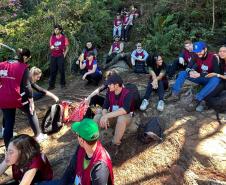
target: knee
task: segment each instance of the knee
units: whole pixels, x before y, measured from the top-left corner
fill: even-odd
[[[122,115],[120,116],[119,116],[117,120],[117,124],[123,125],[127,125],[129,123],[129,119],[127,115]]]
[[[178,78],[186,78],[188,75],[187,71],[181,71],[178,76]]]
[[[217,84],[222,80],[220,78],[216,77],[212,77],[211,79],[210,77],[210,82],[216,84]]]

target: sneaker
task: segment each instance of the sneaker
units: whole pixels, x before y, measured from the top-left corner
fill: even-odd
[[[146,110],[148,105],[149,105],[149,103],[147,99],[144,99],[142,102],[142,103],[140,107],[141,112],[142,111]]]
[[[186,105],[185,110],[186,108],[186,111],[190,112],[195,111],[198,106],[200,103],[198,100],[194,99],[193,99],[191,103]]]
[[[157,107],[157,110],[162,112],[164,109],[164,101],[163,100],[159,100]]]
[[[39,143],[40,143],[48,139],[48,135],[46,134],[41,133],[36,137],[36,141]]]
[[[205,101],[203,101],[196,107],[196,111],[199,112],[203,112],[206,106]]]

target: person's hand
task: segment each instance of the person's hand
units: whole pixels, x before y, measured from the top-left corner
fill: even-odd
[[[59,102],[59,98],[56,96],[55,95],[54,99],[57,104]]]
[[[200,77],[200,73],[199,73],[195,71],[191,71],[189,74],[190,77],[192,78],[196,78]]]
[[[31,100],[29,100],[29,110],[32,116],[34,113],[35,108],[33,99]]]
[[[65,59],[66,57],[66,53],[63,53],[64,57]]]
[[[50,50],[51,48],[51,50],[55,48],[54,45],[51,45]]]
[[[86,74],[84,74],[82,78],[84,81],[86,78]]]
[[[152,84],[153,89],[157,89],[158,87],[158,80],[156,79],[154,79],[151,84]]]
[[[105,115],[101,117],[100,122],[100,126],[101,128],[105,128],[107,130],[109,126],[109,122],[107,116]]]
[[[76,64],[79,65],[79,60],[78,61],[77,59]]]
[[[91,104],[90,103],[90,98],[88,96],[86,99],[85,97],[84,103],[87,105]]]
[[[183,57],[179,57],[179,63],[183,65],[184,67],[185,63],[184,58]]]
[[[206,78],[210,78],[218,75],[217,74],[217,73],[210,73],[205,76]]]

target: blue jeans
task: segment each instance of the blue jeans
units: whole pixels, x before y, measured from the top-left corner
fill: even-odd
[[[113,37],[117,35],[120,37],[121,37],[122,30],[122,26],[117,27],[119,28],[115,28],[114,26],[113,31]]]
[[[186,79],[193,82],[197,84],[203,85],[204,86],[198,94],[197,92],[195,99],[199,101],[201,101],[215,89],[220,82],[221,81],[220,78],[216,77],[209,78],[201,77],[197,78],[193,78],[189,77],[189,74],[185,71],[181,71],[178,76],[175,83],[172,88],[172,92],[175,94],[179,94],[182,87]]]
[[[164,84],[162,80],[161,80],[159,81],[158,82],[158,88],[156,89],[159,97],[159,100],[163,100],[164,96],[164,91],[165,93],[164,88]],[[153,90],[152,83],[151,85],[152,81],[150,80],[149,80],[146,90],[146,91],[145,95],[143,99],[145,99],[149,100],[150,97]]]

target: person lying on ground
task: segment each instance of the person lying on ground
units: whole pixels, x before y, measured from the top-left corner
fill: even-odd
[[[106,59],[106,63],[105,68],[106,69],[115,64],[120,60],[121,60],[125,61],[128,66],[131,67],[130,59],[130,55],[129,53],[125,53],[124,50],[124,43],[120,41],[120,40],[119,36],[116,36],[115,35],[114,40],[113,44],[112,44],[107,57]]]
[[[83,80],[88,80],[88,84],[92,83],[92,82],[96,84],[94,85],[98,85],[100,81],[102,78],[102,73],[98,67],[97,62],[97,60],[95,58],[95,54],[93,52],[89,52],[86,60],[85,60],[81,63],[80,64],[80,68],[81,70],[85,69],[82,79]]]
[[[2,108],[5,129],[4,130],[4,141],[6,148],[8,145],[10,140],[13,136],[13,132],[15,121],[16,113],[16,109],[18,108],[23,111],[26,115],[29,121],[31,127],[37,140],[40,142],[47,138],[47,135],[43,134],[41,131],[38,119],[35,110],[34,102],[33,97],[33,93],[30,81],[30,73],[28,69],[28,65],[27,64],[31,57],[30,50],[24,48],[18,50],[18,60],[13,60],[0,63],[0,71],[4,74],[0,75],[1,82],[0,95],[1,98],[0,105],[1,110]]]
[[[153,90],[156,90],[158,94],[159,98],[159,100],[157,106],[157,110],[162,111],[164,110],[164,93],[165,91],[168,87],[168,81],[166,77],[166,66],[163,60],[161,55],[156,54],[154,57],[154,60],[152,65],[149,69],[150,79],[147,85],[146,91],[141,105],[139,109],[143,111],[146,110],[148,105],[149,105],[149,99]]]
[[[123,136],[127,126],[131,123],[132,118],[131,114],[134,110],[134,104],[132,95],[129,90],[124,87],[123,86],[123,82],[120,76],[116,74],[114,74],[110,76],[106,82],[106,85],[108,85],[108,92],[106,93],[106,97],[104,103],[102,112],[95,115],[94,119],[100,126],[102,128],[108,129],[110,125],[116,124],[115,129],[115,131],[112,143],[112,148],[115,150],[114,153],[117,154]]]
[[[40,147],[36,140],[30,136],[29,136],[25,134],[21,134],[11,139],[6,151],[5,158],[1,164],[0,165],[0,175],[2,175],[11,165],[12,167],[12,173],[14,181],[12,183],[6,184],[11,185],[38,185],[42,181],[51,180],[53,176],[53,172],[49,162],[46,156],[42,153],[41,152]]]
[[[185,71],[181,71],[172,87],[172,96],[167,100],[171,101],[175,101],[179,100],[180,97],[179,97],[181,89],[186,79],[195,83],[203,86],[203,88],[197,93],[195,97],[190,104],[185,107],[187,111],[192,111],[197,109],[199,105],[217,86],[220,82],[221,80],[217,76],[209,77],[206,76],[210,73],[215,73],[219,74],[220,73],[220,69],[218,63],[218,59],[216,55],[208,51],[206,43],[202,41],[199,41],[194,43],[194,48],[193,53],[194,51],[197,55],[197,56],[194,60],[189,63],[188,66]]]
[[[80,184],[89,185],[114,185],[114,178],[111,159],[108,153],[104,148],[99,140],[99,129],[97,123],[90,119],[86,118],[79,122],[73,122],[71,129],[75,133],[79,144],[76,148],[76,150],[71,160],[69,165],[66,169],[61,179],[51,180],[53,181],[47,181],[38,185],[82,185]]]
[[[147,51],[145,51],[142,47],[141,43],[137,43],[136,46],[136,50],[133,51],[131,55],[131,61],[133,69],[134,72],[137,73],[147,73],[146,68],[146,61],[149,55],[148,55]]]
[[[51,97],[55,102],[58,102],[59,100],[59,98],[55,95],[49,91],[43,88],[38,85],[37,84],[36,82],[40,80],[42,73],[41,69],[38,68],[34,66],[30,70],[30,80],[32,88],[36,90],[38,92],[34,93],[33,92],[33,96],[34,100],[37,100],[41,98],[46,95],[47,96]]]

